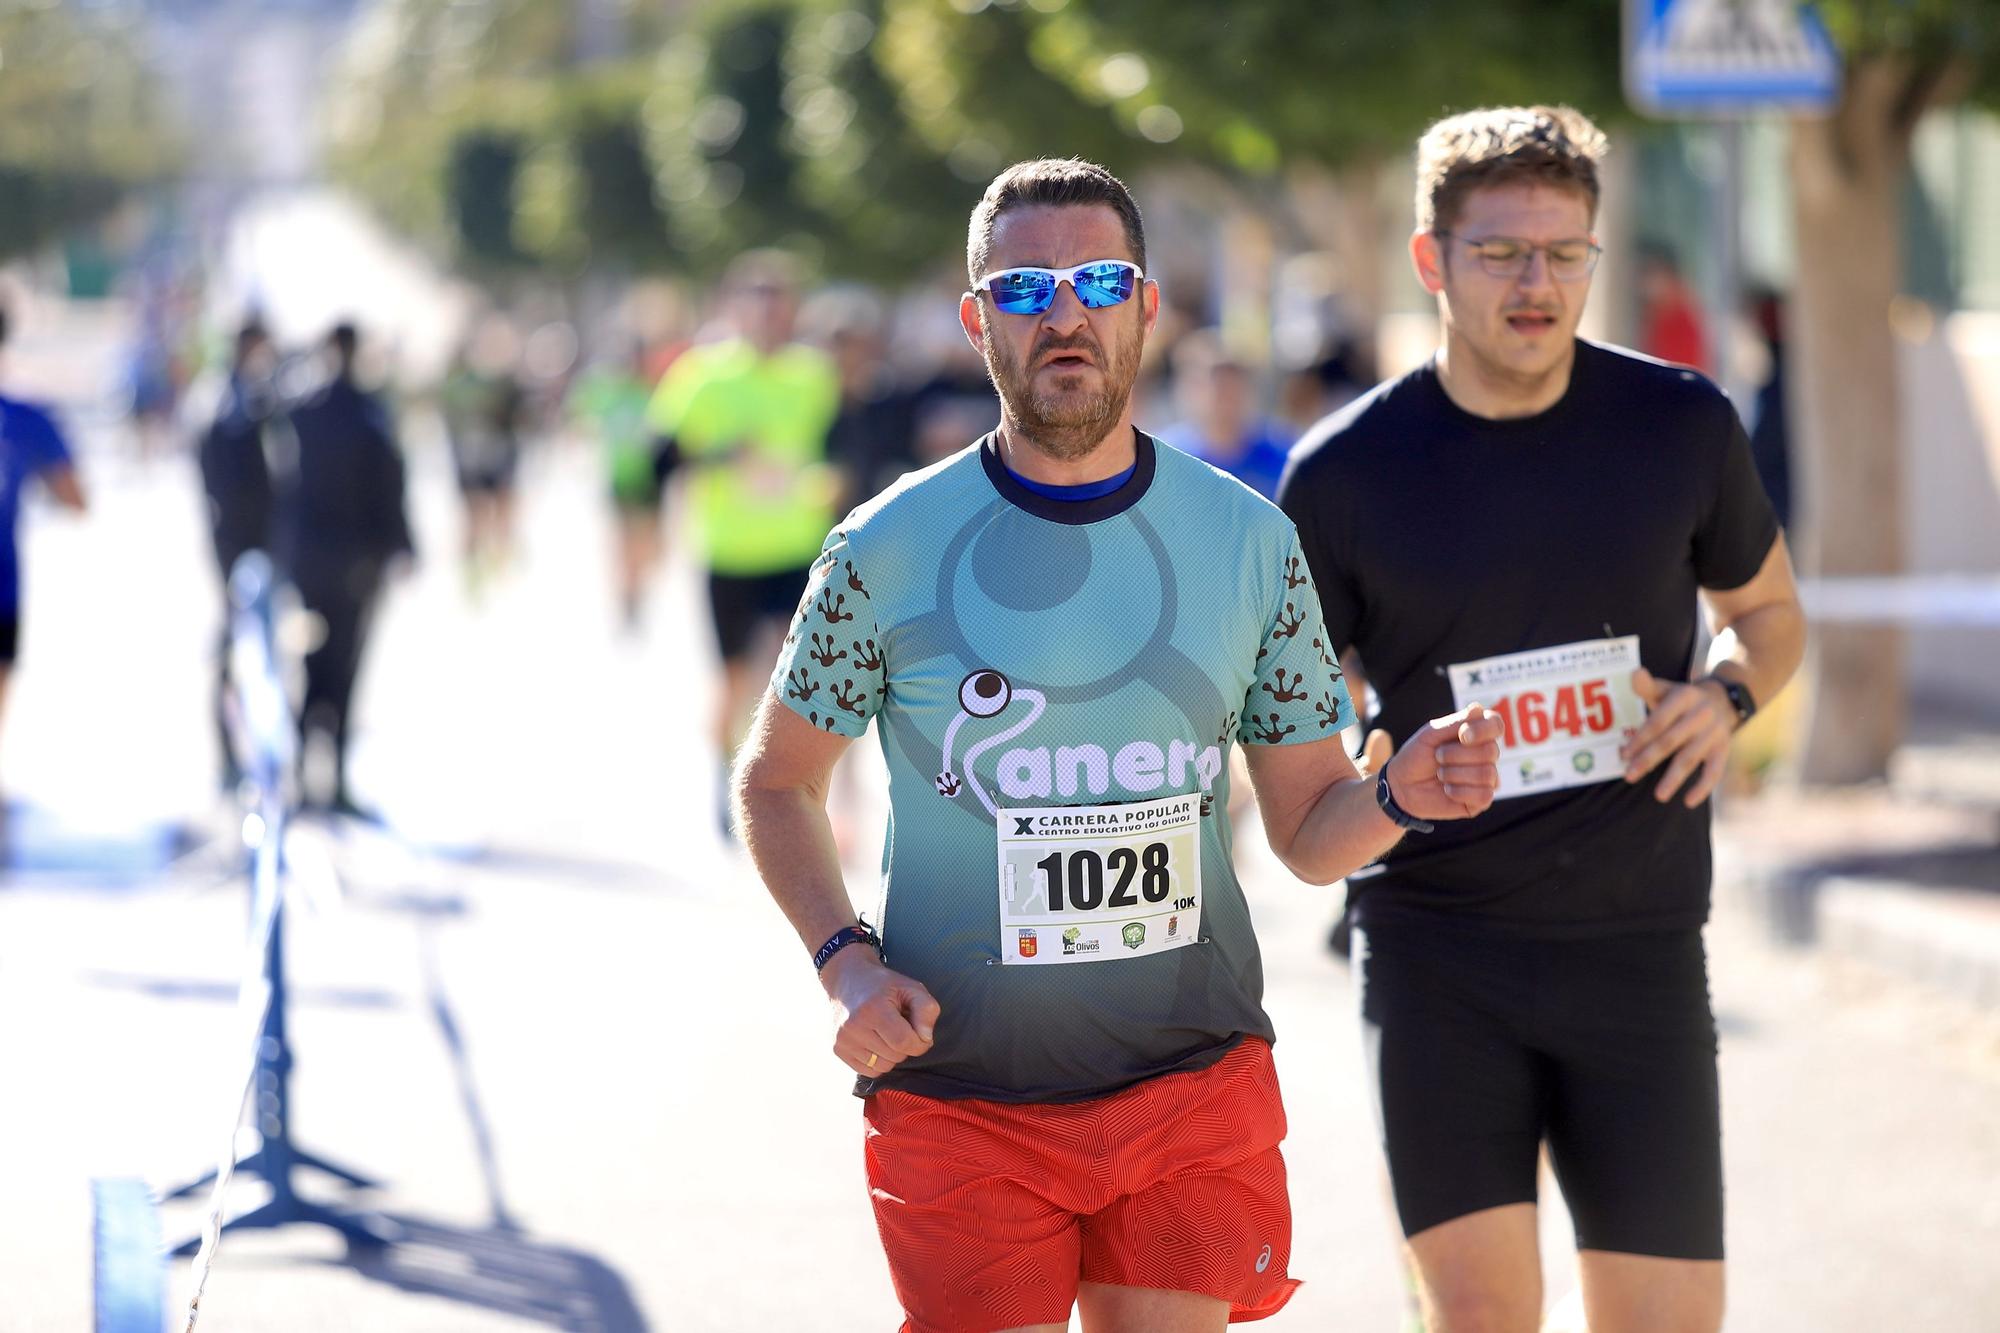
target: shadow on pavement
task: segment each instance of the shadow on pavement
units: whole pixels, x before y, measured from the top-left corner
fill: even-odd
[[[241,983],[237,981],[166,977],[96,971],[82,974],[87,984],[108,989],[128,991],[154,999],[236,1004],[240,997]],[[402,997],[383,989],[330,987],[292,988],[289,998],[291,1002],[308,1006],[384,1010],[402,1009],[407,1001]]]
[[[1805,885],[1835,877],[1885,878],[1917,888],[2000,889],[2000,844],[1968,844],[1918,850],[1847,854],[1811,860],[1795,868],[1795,881]]]
[[[473,1230],[391,1213],[386,1217],[404,1232],[395,1245],[353,1247],[345,1263],[361,1275],[405,1292],[439,1297],[532,1321],[547,1327],[584,1333],[645,1333],[649,1328],[621,1275],[600,1260],[581,1252],[534,1242],[508,1226]]]
[[[463,1032],[448,999],[439,969],[436,930],[428,920],[419,928],[420,958],[427,1003],[447,1052],[477,1156],[495,1231],[510,1234],[519,1231],[508,1205],[500,1177],[491,1126],[475,1082]]]
[[[443,858],[458,864],[540,879],[581,881],[601,889],[657,889],[683,887],[675,878],[650,865],[570,855],[554,851],[524,847],[490,846]]]
[[[650,863],[573,854],[566,850],[530,844],[496,843],[486,836],[451,837],[403,826],[385,817],[362,818],[307,811],[301,822],[329,831],[336,846],[355,848],[377,843],[439,865],[475,868],[541,880],[586,882],[595,888],[650,891],[687,888],[685,883]]]
[[[503,1191],[491,1127],[473,1076],[465,1036],[447,996],[437,953],[437,930],[432,917],[453,915],[448,908],[419,921],[419,944],[426,1003],[449,1058],[487,1192],[492,1223],[475,1230],[390,1213],[384,1218],[402,1231],[393,1245],[351,1247],[346,1261],[360,1274],[403,1291],[448,1299],[578,1333],[643,1333],[648,1327],[621,1276],[601,1261],[585,1253],[530,1241],[515,1221]]]

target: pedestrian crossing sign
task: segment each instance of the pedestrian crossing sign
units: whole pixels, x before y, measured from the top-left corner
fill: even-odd
[[[1638,108],[1657,117],[1730,116],[1768,109],[1829,110],[1838,96],[1842,61],[1830,34],[1810,5],[1793,0],[1626,0],[1624,81],[1628,98]]]

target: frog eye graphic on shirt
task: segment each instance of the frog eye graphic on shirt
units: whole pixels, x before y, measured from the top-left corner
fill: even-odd
[[[959,688],[960,707],[969,715],[982,718],[995,716],[1006,708],[1012,697],[1012,687],[1006,677],[993,669],[981,669],[966,675]]]

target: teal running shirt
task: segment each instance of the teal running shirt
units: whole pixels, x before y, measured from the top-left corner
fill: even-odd
[[[900,482],[855,511],[828,537],[770,683],[780,700],[815,726],[857,738],[875,718],[890,772],[890,813],[878,919],[888,966],[922,982],[941,1004],[933,1049],[856,1088],[1015,1102],[1061,1102],[1101,1096],[1162,1073],[1206,1067],[1247,1034],[1270,1039],[1259,952],[1232,862],[1227,757],[1230,744],[1293,744],[1335,737],[1353,713],[1321,627],[1319,604],[1292,523],[1267,500],[1206,464],[1139,434],[1134,475],[1115,492],[1083,502],[1048,498],[1025,488],[1002,466],[993,437]]]

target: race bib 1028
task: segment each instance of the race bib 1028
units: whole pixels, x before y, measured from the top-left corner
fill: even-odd
[[[1134,803],[1075,807],[1002,808],[997,814],[1001,962],[1005,964],[1057,964],[1132,958],[1181,947],[1200,937],[1200,796],[1199,792]]]
[[[1619,749],[1628,735],[1643,722],[1645,710],[1629,680],[1640,663],[1637,635],[1610,639],[1596,639],[1451,665],[1448,674],[1457,708],[1480,702],[1500,717],[1504,730],[1496,800],[1612,780],[1623,775]]]

